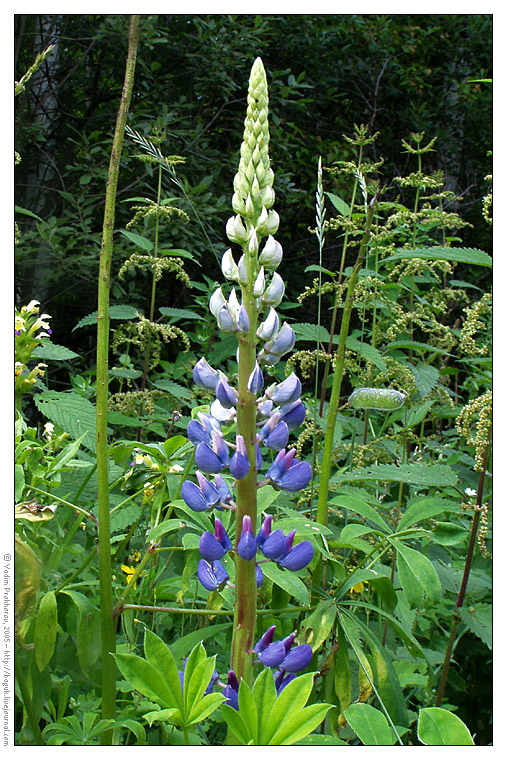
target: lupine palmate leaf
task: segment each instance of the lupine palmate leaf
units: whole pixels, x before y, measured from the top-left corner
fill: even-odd
[[[158,636],[148,629],[145,632],[144,647],[146,659],[154,669],[163,674],[163,678],[166,692],[170,695],[169,700],[165,706],[170,707],[178,707],[183,714],[184,709],[183,698],[177,665],[172,653],[163,641]]]
[[[38,669],[41,673],[48,664],[52,657],[56,641],[57,629],[57,605],[54,591],[48,591],[42,598],[40,603],[35,625],[34,641],[35,647],[35,657]]]
[[[264,575],[304,605],[309,606],[309,593],[307,587],[300,578],[293,573],[282,570],[273,563],[266,563],[262,566]]]
[[[320,703],[312,705],[296,711],[291,711],[289,715],[269,742],[270,745],[291,745],[302,739],[313,731],[324,719],[327,713],[332,708],[331,704]]]
[[[256,701],[250,689],[243,679],[240,684],[238,698],[239,711],[246,725],[250,738],[255,745],[259,744],[258,727],[258,715]],[[273,681],[271,672],[269,675]]]
[[[277,698],[276,690],[273,676],[270,669],[265,668],[256,679],[252,688],[252,692],[256,707],[257,719],[257,733],[259,744],[266,745],[265,736],[269,716]]]
[[[114,656],[121,673],[131,686],[152,701],[158,703],[164,708],[176,708],[181,719],[181,714],[174,701],[174,697],[172,692],[166,685],[165,680],[160,671],[149,662],[143,658],[130,654],[116,654]]]
[[[264,737],[266,744],[271,744],[275,734],[291,713],[302,709],[308,700],[313,686],[313,673],[308,673],[293,680],[284,688],[274,704],[265,728]]]
[[[238,711],[228,705],[222,704],[222,714],[229,728],[233,733],[237,739],[239,744],[245,746],[249,744],[251,738],[246,724],[243,718]]]

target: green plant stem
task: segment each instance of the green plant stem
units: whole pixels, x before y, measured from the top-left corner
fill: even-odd
[[[25,710],[36,741],[37,745],[44,745],[46,744],[40,729],[39,724],[36,718],[32,700],[24,672],[17,658],[17,647],[15,646],[14,658],[15,660],[15,676],[22,696],[23,704]]]
[[[130,19],[129,40],[124,83],[116,124],[107,180],[102,241],[99,270],[97,328],[97,386],[96,405],[97,427],[97,461],[99,528],[99,576],[102,643],[102,719],[114,719],[116,707],[116,666],[113,656],[115,649],[115,631],[113,615],[109,501],[107,420],[108,394],[109,309],[111,263],[112,257],[116,194],[125,127],[133,89],[138,40],[139,15],[133,14]],[[102,743],[112,745],[112,730],[103,734]]]
[[[250,464],[248,475],[237,482],[236,546],[241,538],[243,518],[250,515],[254,532],[256,528],[257,511],[256,456],[256,396],[249,392],[247,386],[249,377],[255,366],[256,354],[257,308],[253,293],[254,271],[254,261],[252,255],[245,250],[247,262],[248,284],[242,288],[243,303],[249,316],[250,329],[247,335],[239,339],[238,377],[237,434],[243,436]],[[253,648],[256,618],[257,589],[256,582],[256,564],[254,560],[246,561],[236,554],[235,563],[236,581],[236,595],[233,636],[231,650],[231,667],[235,672],[239,681],[242,677],[250,686],[252,676],[252,658],[248,652]]]
[[[126,604],[121,607],[120,613],[126,610],[142,610],[150,612],[165,612],[165,613],[196,616],[202,615],[211,617],[216,616],[228,616],[232,617],[235,611],[222,609],[216,610],[205,608],[180,608],[130,604]],[[314,608],[300,606],[298,607],[289,607],[278,609],[272,609],[258,610],[256,614],[260,616],[269,615],[276,615],[301,612],[310,613]]]
[[[344,366],[345,353],[351,315],[354,299],[354,291],[370,237],[371,227],[374,214],[375,202],[375,197],[367,209],[364,232],[356,262],[352,271],[348,286],[347,294],[343,309],[343,316],[340,331],[338,348],[336,358],[332,390],[329,405],[322,459],[317,514],[317,523],[328,526],[328,512],[327,507],[333,445],[334,432],[339,405]]]
[[[485,477],[490,448],[489,442],[484,455],[477,494],[477,500],[471,530],[467,555],[461,585],[456,602],[453,617],[453,621],[444,658],[439,686],[435,703],[436,708],[440,706],[443,700],[453,648],[460,619],[459,610],[463,605],[470,573],[480,520],[482,509],[483,493]]]
[[[53,500],[72,508],[89,519],[97,525],[97,520],[95,516],[90,512],[88,512],[72,503],[67,501],[44,490],[39,488],[32,485],[27,485],[27,488],[32,491],[39,493]]]

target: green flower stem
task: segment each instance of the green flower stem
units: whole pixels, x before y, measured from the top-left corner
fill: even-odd
[[[344,305],[335,366],[332,390],[329,405],[322,459],[317,514],[317,523],[327,526],[328,522],[328,513],[327,506],[335,425],[338,412],[344,367],[346,344],[354,298],[354,292],[369,240],[375,205],[375,197],[368,207],[366,216],[365,229],[356,262],[352,271],[349,282],[346,299]]]
[[[205,608],[180,608],[130,604],[126,604],[122,606],[121,611],[128,610],[139,610],[151,612],[161,612],[173,614],[190,615],[219,616],[228,616],[232,617],[235,613],[231,610],[226,610],[220,609],[216,610]],[[269,615],[277,615],[302,612],[308,613],[312,611],[314,607],[301,606],[299,607],[288,607],[280,609],[272,609],[258,610],[256,614],[260,616]]]
[[[17,658],[17,648],[15,645],[14,661],[15,659],[15,675],[21,694],[24,708],[26,712],[37,746],[46,744],[37,721],[29,688],[25,676],[24,672]]]
[[[250,322],[250,333],[239,342],[238,386],[239,397],[237,408],[237,434],[243,436],[250,464],[250,472],[237,483],[236,546],[241,537],[243,517],[249,515],[255,531],[257,516],[256,450],[256,398],[247,389],[248,379],[255,366],[256,348],[257,310],[253,293],[254,263],[246,253],[249,285],[242,289],[243,302],[247,311]],[[238,680],[242,678],[250,685],[252,673],[252,662],[248,650],[252,650],[255,630],[257,597],[256,574],[256,564],[254,560],[246,561],[236,554],[236,598],[233,635],[231,653],[231,667],[235,672]]]
[[[97,525],[97,520],[95,516],[91,513],[74,504],[59,497],[44,490],[39,488],[32,485],[27,485],[27,487],[30,491],[34,491],[51,499],[72,508],[89,519]]]
[[[97,390],[96,401],[97,423],[97,462],[99,529],[99,575],[102,642],[102,719],[114,719],[116,707],[116,666],[113,655],[116,649],[112,591],[109,499],[107,421],[108,391],[109,312],[110,275],[113,245],[116,193],[124,134],[133,88],[138,42],[139,15],[132,15],[130,22],[128,52],[123,90],[117,118],[107,179],[98,289],[97,344]],[[104,744],[112,745],[112,729],[101,736]]]

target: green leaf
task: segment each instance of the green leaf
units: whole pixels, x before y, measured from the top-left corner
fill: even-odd
[[[272,673],[269,668],[265,668],[256,679],[252,688],[252,693],[256,708],[257,718],[257,734],[259,745],[265,745],[265,735],[269,717],[273,707],[277,698],[276,689]]]
[[[270,741],[269,745],[285,746],[292,745],[312,732],[324,719],[327,713],[332,708],[332,704],[315,704],[304,708],[298,711],[291,710],[288,717],[282,724]]]
[[[304,269],[305,274],[307,271],[312,271],[321,272],[330,276],[334,277],[335,273],[330,270],[318,265],[313,264],[308,266]]]
[[[148,723],[151,728],[154,722],[163,722],[170,721],[174,715],[179,713],[179,710],[176,708],[168,708],[166,709],[151,711],[143,715],[143,717]]]
[[[35,403],[41,413],[68,433],[71,439],[76,440],[83,436],[83,444],[94,453],[96,449],[96,415],[94,405],[87,399],[74,392],[45,391],[35,397]]]
[[[313,651],[316,652],[324,642],[328,636],[334,623],[336,615],[336,608],[334,600],[322,600],[311,614],[303,619],[299,626],[299,639],[311,646]]]
[[[263,564],[263,572],[266,577],[279,586],[296,599],[302,604],[308,606],[310,605],[308,588],[298,576],[291,572],[280,569],[273,562]]]
[[[35,657],[38,669],[41,673],[49,663],[53,654],[56,641],[57,631],[57,604],[54,591],[48,591],[42,598],[39,607],[35,624],[34,642],[35,648]]]
[[[192,711],[188,717],[188,725],[192,725],[201,721],[202,721],[214,712],[223,702],[225,698],[222,694],[215,693],[211,693],[206,695],[196,703]]]
[[[331,482],[346,482],[370,480],[386,482],[399,481],[414,485],[440,487],[457,485],[457,475],[449,466],[440,464],[428,464],[415,462],[401,465],[387,464],[371,465],[367,467],[358,468],[349,473],[343,473],[333,476]]]
[[[33,350],[32,355],[33,358],[53,360],[58,361],[69,360],[80,357],[78,354],[64,346],[59,345],[48,342],[43,342],[42,345],[38,346]]]
[[[391,528],[378,513],[375,509],[354,495],[342,494],[334,497],[330,500],[330,504],[345,508],[359,514],[369,520],[375,525],[387,534],[391,534]]]
[[[121,234],[138,247],[145,251],[150,252],[153,250],[153,243],[147,238],[138,234],[125,230],[120,230]]]
[[[346,342],[346,346],[348,350],[354,351],[365,357],[365,359],[371,362],[383,373],[387,373],[387,366],[380,352],[376,348],[349,335]]]
[[[181,660],[186,654],[190,650],[198,643],[217,636],[218,634],[231,628],[233,622],[212,625],[192,632],[178,639],[170,645],[170,649],[173,655],[176,660]]]
[[[163,522],[151,529],[147,536],[147,541],[153,541],[157,540],[164,535],[168,533],[176,530],[180,530],[182,527],[181,521],[177,519],[171,519]]]
[[[401,349],[412,349],[418,351],[427,351],[433,354],[452,356],[452,354],[450,354],[444,350],[425,343],[407,340],[400,340],[389,343],[384,349],[385,352]]]
[[[160,252],[161,255],[170,256],[181,258],[186,258],[191,260],[198,264],[198,267],[202,265],[196,260],[195,256],[185,249],[177,248],[174,249],[161,249]]]
[[[155,387],[167,392],[175,398],[190,399],[194,396],[191,390],[167,378],[162,378],[152,383]]]
[[[245,746],[249,744],[251,738],[247,727],[243,718],[238,711],[233,708],[229,705],[222,704],[222,714],[229,728],[233,733],[237,739],[239,744]]]
[[[17,205],[15,205],[15,212],[18,213],[34,218],[40,222],[44,222],[41,218],[31,211]]]
[[[409,259],[416,258],[434,260],[443,260],[475,265],[492,267],[492,258],[482,250],[469,248],[451,248],[434,246],[430,248],[418,248],[410,250],[404,250],[395,254],[384,261],[391,261],[401,259]]]
[[[459,717],[444,709],[436,707],[429,707],[420,710],[417,729],[418,737],[422,744],[434,746],[462,746],[475,745],[469,730]]]
[[[314,343],[319,342],[329,343],[330,337],[329,333],[325,327],[309,323],[295,323],[290,326],[301,340],[309,341]]]
[[[294,679],[284,688],[274,704],[263,733],[264,739],[266,744],[272,744],[274,736],[278,731],[294,712],[300,711],[306,704],[310,696],[313,686],[313,673],[308,673]]]
[[[162,639],[148,629],[145,629],[144,648],[146,659],[157,671],[163,673],[165,692],[170,695],[170,700],[166,706],[179,708],[184,715],[183,710],[184,705],[178,669],[176,662],[172,653]]]
[[[115,654],[114,656],[121,673],[131,686],[152,701],[159,704],[163,707],[178,708],[174,701],[172,691],[166,686],[165,675],[161,675],[161,671],[145,659],[131,654]],[[175,722],[179,725],[181,721],[181,713],[179,710],[173,714]]]
[[[490,604],[477,603],[473,606],[469,607],[462,607],[460,610],[460,617],[464,624],[469,628],[471,632],[483,641],[490,650],[492,649],[492,608]]]
[[[214,658],[207,659],[205,650],[201,642],[194,646],[188,657],[185,668],[185,673],[183,693],[183,698],[185,709],[184,714],[185,720],[189,716],[195,703],[204,695],[204,692],[210,681],[214,665]]]
[[[92,665],[96,661],[100,651],[100,624],[99,611],[86,596],[73,589],[64,589],[61,593],[68,595],[76,607],[78,612],[78,621],[76,641],[78,658],[79,664],[83,673],[87,673]]]
[[[20,464],[16,464],[14,469],[15,475],[15,489],[14,487],[15,495],[15,500],[16,502],[20,501],[22,497],[25,484],[25,476],[23,466]]]
[[[451,546],[463,544],[470,535],[470,531],[462,526],[448,522],[439,522],[437,521],[430,535],[433,540],[438,544],[446,546]]]
[[[435,366],[422,364],[409,367],[416,381],[416,386],[420,396],[423,398],[429,394],[438,383],[440,375],[439,371]]]
[[[334,745],[348,746],[347,743],[333,736],[324,734],[311,734],[303,739],[294,743],[294,744],[298,746],[303,745],[307,746],[309,745],[313,746]]]
[[[346,720],[361,741],[364,746],[389,746],[395,744],[396,738],[383,713],[372,706],[364,703],[356,703],[349,706],[344,713]]]
[[[109,316],[110,320],[131,320],[137,318],[141,313],[139,309],[128,305],[112,305],[109,309]],[[97,320],[97,311],[94,312],[82,318],[73,329],[73,331],[84,326],[96,324]]]
[[[337,705],[341,713],[348,707],[351,702],[352,696],[351,669],[346,637],[342,625],[337,625],[338,650],[335,654],[334,663],[334,691],[338,699]]]
[[[325,193],[331,201],[336,210],[343,216],[348,216],[350,213],[350,206],[338,196],[336,194],[326,191]]]
[[[169,307],[160,307],[159,310],[162,315],[176,319],[176,321],[183,319],[192,320],[204,321],[202,316],[196,312],[189,309],[184,309]]]
[[[401,584],[412,608],[419,605],[422,601],[423,591],[433,602],[438,602],[440,598],[441,586],[439,577],[431,561],[419,551],[410,548],[398,541],[392,540],[393,545],[397,548],[397,561]]]
[[[432,517],[446,511],[451,511],[456,508],[453,502],[439,497],[425,497],[414,502],[404,513],[399,522],[397,530],[402,531],[418,522]]]
[[[247,728],[250,739],[254,745],[260,744],[258,735],[259,723],[256,702],[250,689],[245,681],[242,679],[239,687],[238,700],[239,712],[243,719]]]

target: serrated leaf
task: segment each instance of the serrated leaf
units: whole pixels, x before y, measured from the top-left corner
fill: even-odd
[[[437,384],[439,380],[440,374],[438,369],[431,365],[421,365],[410,366],[410,369],[415,378],[417,390],[422,399],[429,394]]]
[[[442,708],[434,707],[420,709],[417,730],[419,739],[423,744],[433,746],[463,746],[474,745],[473,739],[468,729],[458,716]]]
[[[177,399],[190,399],[194,396],[191,390],[167,378],[162,378],[152,383],[155,387],[165,391]]]
[[[38,669],[42,672],[48,664],[53,654],[56,641],[57,631],[57,606],[56,597],[54,591],[48,591],[42,598],[40,603],[35,625],[34,641],[35,649],[35,657]]]
[[[162,315],[178,320],[182,319],[203,321],[203,317],[196,312],[189,309],[176,308],[170,307],[160,307],[159,310]]]
[[[43,343],[35,348],[32,353],[32,357],[35,358],[45,359],[59,361],[70,360],[79,357],[79,354],[78,354],[64,346],[58,345],[56,344],[43,342]]]
[[[398,466],[393,464],[381,464],[358,468],[350,473],[340,473],[332,478],[331,482],[345,482],[371,480],[386,482],[398,482],[402,481],[413,485],[442,487],[457,485],[457,475],[448,465],[430,464],[415,462]]]
[[[346,720],[361,741],[364,746],[390,746],[395,744],[396,738],[390,727],[384,714],[371,705],[362,703],[356,703],[349,706],[344,713]]]
[[[385,346],[384,351],[386,352],[399,349],[412,349],[418,351],[426,351],[440,355],[453,356],[450,354],[444,350],[428,344],[416,341],[404,340],[400,340],[389,343]]]
[[[483,641],[490,650],[492,649],[492,609],[491,605],[478,603],[471,607],[462,607],[460,610],[460,616],[464,624],[469,628],[471,632]]]
[[[94,405],[87,399],[73,392],[45,391],[35,397],[35,403],[41,413],[68,433],[69,437],[75,440],[81,437],[84,445],[94,453],[96,449],[96,414]]]
[[[263,570],[264,576],[280,587],[304,605],[309,606],[310,602],[308,589],[300,578],[291,572],[280,569],[273,562],[263,564]]]
[[[329,343],[330,336],[329,333],[325,327],[309,323],[295,323],[290,325],[298,337],[302,340],[310,341],[314,343],[319,342]]]
[[[395,254],[384,261],[389,261],[401,259],[410,259],[415,258],[435,260],[441,260],[492,267],[492,258],[482,250],[469,248],[447,248],[435,246],[430,248],[418,248],[410,250],[404,250]]]
[[[134,319],[141,314],[140,310],[129,305],[112,305],[109,309],[109,316],[110,320],[130,320]],[[97,320],[97,311],[94,312],[82,318],[73,329],[73,331],[84,326],[96,324]]]
[[[387,371],[387,366],[380,352],[376,348],[353,337],[349,336],[347,339],[346,344],[347,349],[354,351],[365,357],[369,361],[373,363],[381,372],[386,373]]]
[[[153,243],[147,238],[138,234],[125,230],[120,230],[120,233],[130,241],[143,250],[149,252],[153,251]]]

